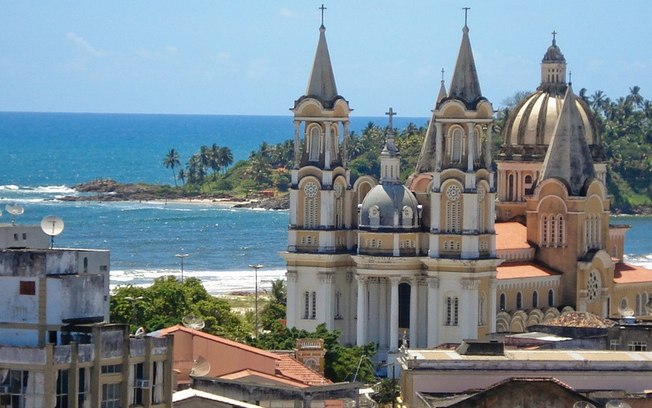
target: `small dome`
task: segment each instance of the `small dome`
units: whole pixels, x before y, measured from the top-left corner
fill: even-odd
[[[565,58],[560,49],[553,40],[553,44],[549,47],[544,55],[542,62],[544,63],[549,62],[565,62]]]
[[[555,92],[551,93],[540,90],[525,98],[510,114],[505,125],[505,142],[501,150],[504,155],[517,154],[527,156],[531,160],[543,159],[557,123],[563,101],[563,95],[559,95]],[[586,142],[590,145],[596,145],[600,143],[597,134],[597,129],[589,107],[581,99],[576,97],[575,101],[579,114],[584,125]]]
[[[418,208],[418,203],[414,195],[403,185],[399,183],[385,183],[374,187],[366,196],[361,205],[359,219],[360,217],[359,228],[365,230],[386,229],[411,229],[419,227]]]

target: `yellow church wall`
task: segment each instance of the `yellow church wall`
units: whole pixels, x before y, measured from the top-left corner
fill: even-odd
[[[628,308],[637,316],[646,315],[648,314],[645,308],[645,300],[652,298],[652,282],[644,282],[640,283],[616,284],[613,291],[612,302],[612,308],[611,312],[614,317],[618,317],[619,309],[622,309],[623,303],[623,299],[626,299]],[[639,298],[637,302],[637,294]]]

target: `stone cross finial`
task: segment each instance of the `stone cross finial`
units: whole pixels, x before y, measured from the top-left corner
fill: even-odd
[[[470,10],[470,7],[463,7],[463,8],[465,15],[465,22],[464,26],[467,27],[467,20],[468,14],[468,10]]]
[[[552,44],[555,45],[556,45],[556,35],[557,33],[554,29],[552,33],[553,37]]]
[[[569,85],[572,85],[572,71],[569,71],[569,79],[568,81]]]
[[[321,26],[324,26],[324,11],[328,8],[326,8],[323,3],[319,8],[321,11]]]
[[[441,80],[444,81],[444,75],[445,71],[443,67],[441,70],[442,77],[441,75]]]
[[[388,112],[384,113],[389,116],[389,123],[388,127],[391,129],[393,129],[393,116],[397,115],[396,114],[396,112],[394,112],[392,107],[390,107]]]

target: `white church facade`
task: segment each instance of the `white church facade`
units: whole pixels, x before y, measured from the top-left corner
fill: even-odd
[[[602,316],[614,315],[621,306],[636,305],[641,314],[652,290],[652,271],[622,263],[625,226],[609,226],[609,199],[604,186],[605,169],[597,129],[589,111],[565,80],[565,60],[554,40],[543,59],[541,87],[515,109],[503,135],[505,142],[497,163],[492,163],[493,127],[493,105],[482,95],[469,36],[469,27],[464,26],[458,57],[448,89],[442,81],[415,171],[404,184],[400,177],[400,153],[394,140],[391,107],[385,146],[381,154],[381,175],[365,175],[353,181],[347,167],[350,107],[348,101],[338,93],[323,24],[306,93],[293,103],[295,164],[291,171],[290,216],[287,251],[281,253],[287,263],[287,326],[313,330],[319,323],[341,331],[343,344],[376,343],[380,361],[406,341],[411,348],[429,348],[466,339],[485,339],[493,333],[525,331],[525,327],[559,315],[565,308],[589,311]]]

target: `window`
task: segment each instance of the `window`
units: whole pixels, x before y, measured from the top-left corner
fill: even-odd
[[[56,408],[63,408],[68,407],[68,370],[58,370],[57,374],[56,391]]]
[[[487,231],[487,221],[486,223],[487,217],[486,215],[487,211],[487,206],[485,198],[486,198],[486,191],[484,186],[480,185],[477,187],[478,207],[478,215],[477,219],[478,225],[478,230],[481,234]]]
[[[137,405],[143,405],[143,388],[148,388],[148,382],[144,378],[144,363],[140,363],[132,365],[133,375],[132,396],[132,404]]]
[[[90,408],[91,401],[90,394],[90,384],[91,368],[79,368],[78,375],[78,396],[77,394],[78,405],[76,405],[80,408]]]
[[[304,226],[307,228],[315,228],[318,224],[318,195],[319,187],[316,182],[310,181],[305,184],[304,189]]]
[[[548,294],[548,306],[550,307],[554,306],[554,291],[551,289],[549,289]]]
[[[484,294],[480,294],[478,298],[478,326],[482,326],[485,325],[485,296]]]
[[[505,311],[506,309],[506,297],[505,293],[501,293],[500,295],[499,308],[501,311]]]
[[[163,388],[164,384],[164,377],[166,362],[160,361],[155,361],[152,366],[152,385],[151,400],[152,404],[158,404],[164,402]]]
[[[20,281],[19,288],[19,294],[22,295],[35,295],[36,291],[35,290],[35,281]]]
[[[621,343],[620,339],[613,339],[611,340],[610,341],[610,350],[619,350],[620,348]]]
[[[647,351],[647,343],[644,341],[630,341],[628,344],[628,350],[631,351]]]
[[[517,310],[523,309],[522,308],[522,293],[520,292],[518,292],[516,296],[516,306]]]
[[[342,295],[340,291],[335,292],[335,315],[334,319],[339,320],[343,318],[341,314],[341,301]]]
[[[120,400],[121,396],[121,383],[112,383],[108,384],[102,384],[102,398],[100,408],[121,408],[121,404]]]
[[[549,229],[550,227],[548,223],[548,216],[544,214],[541,218],[541,245],[545,247],[549,246]]]
[[[451,161],[456,163],[461,161],[462,151],[462,130],[459,128],[454,128],[452,135],[452,148]]]
[[[26,370],[13,370],[9,369],[3,377],[0,377],[2,387],[6,389],[6,392],[3,392],[2,399],[0,399],[0,405],[4,407],[23,407],[27,406],[27,402],[36,396],[35,381],[34,374]]]
[[[122,370],[122,366],[121,364],[118,364],[114,365],[103,365],[101,368],[101,373],[104,374],[109,374],[120,373]]]
[[[314,162],[319,161],[320,145],[320,127],[314,126],[310,129],[309,146],[309,161]]]
[[[304,319],[308,319],[309,317],[310,297],[310,295],[308,291],[304,292],[304,310],[303,317]]]
[[[461,196],[462,192],[460,186],[453,184],[446,189],[446,198],[447,198],[445,210],[445,232],[450,233],[457,233],[461,232],[462,217],[461,210]]]
[[[316,320],[316,292],[314,291],[312,292],[311,307],[311,316],[310,318],[314,320],[315,318]]]
[[[446,304],[446,326],[458,326],[458,310],[459,302],[457,297],[452,297],[450,296],[445,298]]]
[[[622,298],[621,300],[620,307],[623,311],[627,309],[628,309],[628,302],[627,298]]]
[[[537,308],[538,306],[538,292],[536,291],[534,291],[532,295],[532,306],[533,308]]]

